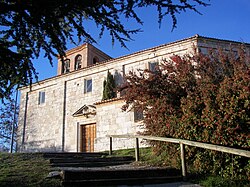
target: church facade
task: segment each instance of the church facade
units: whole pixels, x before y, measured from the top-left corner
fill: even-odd
[[[143,130],[143,125],[140,116],[136,111],[123,112],[121,108],[124,103],[124,101],[118,92],[117,97],[109,100],[102,100],[103,92],[103,83],[107,76],[108,71],[113,75],[117,86],[122,85],[124,76],[131,71],[137,71],[137,69],[151,69],[165,59],[167,59],[173,55],[184,55],[191,52],[195,49],[205,53],[210,49],[216,49],[221,48],[226,50],[235,49],[242,43],[232,41],[222,40],[195,35],[189,38],[155,47],[117,58],[113,58],[96,48],[90,44],[84,44],[66,52],[66,57],[64,61],[58,60],[58,70],[57,75],[51,78],[40,81],[29,86],[20,88],[21,95],[20,102],[18,133],[18,151],[23,152],[90,152],[109,150],[109,140],[108,135],[135,134]],[[115,139],[113,143],[114,149],[129,148],[134,146],[134,140],[124,139]],[[250,45],[246,44],[249,50]]]

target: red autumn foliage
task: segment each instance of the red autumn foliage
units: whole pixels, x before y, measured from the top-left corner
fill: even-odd
[[[131,107],[143,109],[145,115],[144,122],[146,130],[142,134],[165,137],[171,137],[203,142],[250,150],[250,61],[244,47],[240,46],[237,53],[232,51],[228,52],[221,50],[212,50],[207,54],[196,53],[191,55],[179,56],[174,56],[167,60],[161,63],[160,67],[154,72],[147,70],[140,70],[140,74],[136,73],[131,73],[127,76],[125,102],[127,103],[123,106],[123,111]],[[188,150],[189,161],[201,169],[215,173],[223,170],[224,175],[228,174],[228,168],[231,164],[226,162],[230,156],[207,151],[199,152],[195,149]],[[237,170],[235,176],[249,175],[250,168],[245,158],[237,158],[238,168],[244,168],[249,167],[244,172]],[[176,147],[172,145],[167,145],[168,149],[166,151],[166,144],[151,142],[153,146],[157,146],[158,154],[164,151],[171,153],[175,153]],[[206,158],[204,162],[201,158]],[[221,166],[222,162],[225,165]]]

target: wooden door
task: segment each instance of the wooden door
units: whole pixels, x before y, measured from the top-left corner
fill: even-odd
[[[80,151],[83,152],[94,152],[94,141],[96,137],[96,124],[91,124],[87,125],[82,125],[81,128],[81,138]]]

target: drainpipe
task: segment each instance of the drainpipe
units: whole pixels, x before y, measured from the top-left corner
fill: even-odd
[[[79,122],[77,122],[77,145],[76,149],[78,153],[79,151],[79,132],[80,128],[79,130],[80,126]]]
[[[25,138],[26,128],[27,114],[28,99],[28,92],[26,92],[25,106],[24,117],[23,127],[22,138],[21,147],[23,151],[24,148]]]
[[[62,131],[62,152],[64,152],[65,148],[65,125],[66,121],[65,123],[66,119],[66,93],[67,85],[67,81],[64,82],[64,86],[63,101],[63,116]]]
[[[17,105],[18,91],[18,87],[16,90],[16,95],[14,109],[14,113],[12,125],[12,130],[11,139],[10,152],[13,153],[13,149],[14,139],[15,130],[16,118],[16,111]]]

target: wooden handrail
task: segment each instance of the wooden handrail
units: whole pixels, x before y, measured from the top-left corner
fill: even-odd
[[[131,135],[110,135],[107,137],[120,138],[138,138],[142,139],[158,141],[162,141],[172,143],[178,143],[178,144],[182,143],[186,145],[193,146],[201,148],[213,150],[228,153],[233,154],[250,158],[250,151],[239,149],[227,147],[224,146],[211,144],[198,142],[186,140],[173,138],[157,137],[153,136],[149,136]]]
[[[162,141],[171,143],[175,143],[180,144],[181,156],[182,170],[182,174],[184,181],[186,178],[186,172],[185,153],[185,145],[197,147],[211,150],[218,151],[231,154],[242,156],[250,158],[250,151],[239,149],[227,147],[224,146],[211,144],[193,141],[180,139],[172,138],[159,137],[151,136],[131,135],[127,135],[129,134],[125,135],[108,135],[106,136],[110,138],[110,154],[112,154],[112,138],[135,138],[136,140],[135,149],[135,153],[136,161],[139,161],[139,145],[138,141],[139,137],[141,139],[158,141]]]

